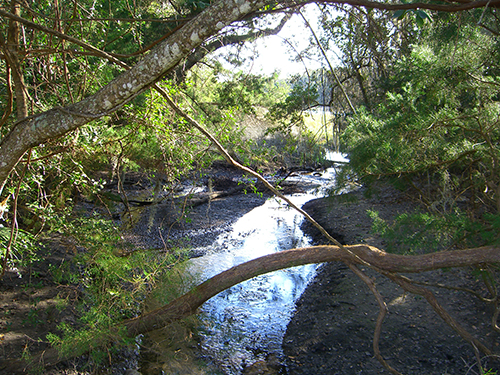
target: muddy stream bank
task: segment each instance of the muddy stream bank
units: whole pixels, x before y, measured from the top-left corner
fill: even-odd
[[[113,374],[317,374],[388,374],[373,356],[372,338],[379,307],[367,287],[342,264],[325,264],[264,275],[232,288],[209,301],[196,316],[141,337],[139,349],[120,354],[102,373]],[[241,172],[219,168],[211,176],[215,182],[204,185],[222,193],[213,199],[201,200],[189,209],[189,220],[179,220],[178,209],[167,200],[138,207],[134,227],[123,234],[125,239],[138,247],[151,248],[185,246],[190,248],[193,259],[193,278],[204,279],[221,270],[267,252],[322,242],[321,237],[294,212],[265,194],[244,193],[237,181]],[[477,361],[472,348],[439,319],[422,299],[404,293],[380,275],[367,271],[380,290],[390,310],[384,324],[380,345],[382,354],[391,365],[404,374],[479,374]],[[36,270],[20,270],[29,277],[19,278],[16,272],[8,273],[0,285],[1,339],[0,375],[2,360],[21,355],[25,347],[34,352],[44,349],[48,343],[35,340],[54,330],[58,323],[66,320],[71,323],[75,318],[70,306],[60,311],[56,308],[60,287],[52,281],[46,265],[42,261]],[[368,209],[378,211],[381,218],[391,221],[396,215],[419,207],[400,192],[385,188],[369,199],[361,189],[339,197],[317,199],[304,193],[314,185],[332,178],[324,174],[315,178],[305,175],[290,179],[284,186],[287,194],[294,195],[309,213],[335,237],[346,244],[365,243],[384,249],[385,241],[371,232],[371,220],[366,213]],[[494,351],[498,351],[498,334],[492,333],[490,328],[491,310],[467,293],[433,287],[435,294],[446,309],[475,336]],[[411,277],[426,282],[435,282],[482,291],[482,286],[469,270],[442,270]],[[61,262],[70,260],[75,245],[62,240],[54,243],[44,262]],[[85,357],[62,363],[45,374],[91,374],[82,368],[88,360]],[[481,358],[484,368],[500,369],[494,358]],[[128,195],[130,199],[140,201],[145,193],[139,190]],[[253,211],[256,216],[244,221]]]

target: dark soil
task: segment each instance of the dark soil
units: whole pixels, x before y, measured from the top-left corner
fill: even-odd
[[[373,334],[379,309],[378,304],[366,285],[343,264],[333,263],[323,265],[318,274],[308,287],[297,303],[297,310],[287,329],[283,344],[288,374],[343,374],[390,374],[374,357],[372,345]],[[381,353],[390,365],[402,373],[418,375],[427,374],[479,374],[478,365],[473,348],[440,319],[423,298],[408,294],[384,277],[370,270],[363,270],[374,280],[388,307],[389,313],[384,322],[380,342]],[[385,187],[380,194],[367,199],[362,189],[339,197],[319,199],[307,203],[303,208],[341,242],[347,244],[364,243],[384,249],[384,240],[370,232],[372,221],[366,214],[367,210],[378,211],[381,218],[390,221],[398,214],[415,209],[416,205],[399,192]],[[456,320],[494,352],[499,352],[499,335],[491,330],[492,309],[468,293],[439,288],[430,288],[441,303]],[[406,275],[413,279],[430,283],[439,283],[457,287],[465,287],[484,292],[483,287],[471,274],[470,270],[451,269],[435,271],[417,275]],[[482,364],[485,369],[500,370],[500,362],[490,358],[481,357]],[[303,229],[312,235],[318,243],[323,242],[317,231],[306,224]]]

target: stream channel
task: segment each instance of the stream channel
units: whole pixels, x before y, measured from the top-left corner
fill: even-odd
[[[305,289],[308,283],[315,274],[317,265],[305,265],[265,274],[234,286],[218,294],[203,305],[198,316],[202,325],[198,329],[199,342],[198,347],[201,351],[204,361],[214,367],[213,371],[209,369],[195,371],[185,360],[187,368],[174,370],[170,368],[167,373],[231,374],[266,373],[283,373],[279,370],[268,372],[252,372],[248,370],[261,364],[278,368],[283,355],[282,348],[283,337],[294,310],[295,302]],[[188,271],[200,282],[241,263],[272,253],[289,249],[308,246],[311,240],[299,229],[304,217],[279,198],[273,197],[244,215],[233,224],[231,230],[223,233],[209,246],[203,249],[195,249],[206,255],[189,260]],[[310,191],[302,194],[295,194],[287,196],[299,207],[310,200],[322,196],[334,177],[334,169],[330,168],[320,174],[299,175],[286,179],[291,181],[296,180],[311,186]]]

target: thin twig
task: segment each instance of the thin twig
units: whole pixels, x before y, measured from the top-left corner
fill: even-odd
[[[456,287],[439,283],[433,283],[417,281],[412,281],[413,284],[419,285],[444,289],[465,292],[473,295],[483,302],[486,303],[492,303],[498,300],[498,295],[494,294],[493,296],[493,293],[491,298],[487,298],[483,297],[480,293],[469,288],[461,287]]]
[[[331,64],[321,43],[319,39],[310,24],[301,11],[297,12],[302,18],[306,25],[309,29],[315,40],[317,45],[326,61],[329,67],[330,72],[334,77],[342,92],[352,112],[356,114],[356,110],[351,101],[343,85]]]
[[[373,281],[355,265],[351,263],[347,263],[348,267],[366,284],[375,297],[379,306],[379,313],[377,319],[375,330],[374,329],[373,346],[374,354],[378,361],[390,372],[395,375],[402,375],[401,373],[388,364],[381,354],[379,344],[382,327],[383,322],[388,311],[387,306],[382,296],[376,287]]]

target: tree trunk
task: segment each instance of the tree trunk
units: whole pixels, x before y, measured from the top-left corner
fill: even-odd
[[[265,5],[270,0],[232,0],[230,1],[219,1],[208,8],[197,17],[189,22],[154,48],[147,56],[132,68],[123,73],[110,83],[91,96],[86,98],[79,102],[65,107],[58,107],[18,122],[0,144],[0,195],[10,173],[25,152],[30,148],[59,137],[93,120],[112,113],[146,89],[153,83],[173,68],[195,48],[208,38],[216,34],[224,27]]]
[[[17,115],[17,120],[22,120],[28,116],[27,96],[23,73],[19,58],[20,32],[20,26],[18,22],[10,19],[7,38],[7,54],[6,58],[10,66],[14,83],[14,88],[16,101]],[[17,16],[20,16],[20,5],[17,0],[13,0],[11,6],[11,12]]]

